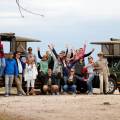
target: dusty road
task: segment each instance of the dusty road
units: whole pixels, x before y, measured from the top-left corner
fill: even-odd
[[[79,95],[75,96],[71,95],[62,95],[60,96],[37,96],[21,97],[13,96],[8,98],[2,97],[0,97],[0,120],[57,120],[55,119],[60,120],[120,120],[120,95],[94,95],[90,96],[86,95]]]

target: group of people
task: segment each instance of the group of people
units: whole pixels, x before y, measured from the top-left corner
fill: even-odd
[[[48,45],[49,51],[45,51],[47,52],[42,56],[40,50],[40,48],[37,49],[39,61],[38,63],[35,54],[33,54],[32,49],[33,48],[29,47],[27,53],[25,50],[25,58],[21,57],[21,52],[19,51],[14,52],[16,53],[10,52],[7,57],[8,58],[5,58],[2,44],[0,44],[0,76],[4,76],[5,78],[5,95],[6,97],[10,95],[11,93],[12,86],[14,79],[16,84],[17,90],[17,94],[20,95],[35,95],[35,83],[36,79],[40,79],[41,92],[44,94],[48,94],[59,95],[61,92],[65,94],[69,93],[74,94],[76,94],[78,90],[79,92],[79,87],[81,83],[81,81],[85,81],[87,85],[87,93],[91,95],[93,94],[93,89],[92,82],[97,71],[99,73],[100,85],[100,93],[103,94],[103,84],[105,81],[105,92],[107,95],[108,89],[108,80],[109,72],[107,60],[105,59],[103,54],[102,52],[98,53],[98,61],[97,59],[96,63],[91,55],[94,51],[94,49],[93,49],[88,53],[86,55],[86,45],[82,48],[75,50],[69,50],[67,47],[66,51],[62,51],[58,54],[55,49],[53,45]],[[27,88],[26,92],[23,90],[22,85],[23,80],[26,81],[26,88]],[[88,58],[88,64],[85,64],[85,60],[84,60],[87,56]]]

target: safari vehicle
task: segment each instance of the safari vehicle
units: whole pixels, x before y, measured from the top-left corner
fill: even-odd
[[[16,51],[20,51],[22,53],[22,57],[26,56],[25,55],[25,51],[27,51],[27,43],[30,42],[40,42],[42,41],[30,38],[23,37],[17,36],[15,36],[15,33],[0,33],[0,41],[7,42],[11,43],[10,44],[10,51],[15,52]],[[0,81],[0,87],[4,87],[5,86],[4,83],[4,77],[2,78],[1,76]],[[34,86],[39,87],[39,80],[36,80],[36,85]],[[25,82],[23,82],[23,87],[25,87]],[[5,53],[5,57],[7,57],[7,53]],[[12,85],[15,86],[15,83]]]
[[[105,58],[108,60],[108,64],[110,72],[109,83],[109,92],[107,93],[112,94],[113,94],[116,89],[118,88],[120,93],[120,39],[115,39],[111,38],[110,41],[102,42],[93,42],[90,44],[101,45],[101,50],[104,54]],[[95,87],[96,87],[97,84],[97,87],[99,87],[98,83],[99,82],[94,80],[93,82],[97,82],[92,86]]]

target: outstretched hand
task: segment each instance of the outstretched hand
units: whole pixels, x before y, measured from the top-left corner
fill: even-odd
[[[37,51],[40,51],[40,48],[38,46]]]
[[[48,48],[51,50],[52,49],[50,45],[48,45]]]
[[[71,47],[70,51],[73,52],[73,49]]]
[[[68,50],[69,46],[68,44],[67,44],[65,44],[65,48],[67,48]]]
[[[48,47],[49,49],[53,49],[54,47],[54,45],[53,44],[49,44]]]
[[[54,48],[56,46],[53,44],[51,44],[51,47]]]

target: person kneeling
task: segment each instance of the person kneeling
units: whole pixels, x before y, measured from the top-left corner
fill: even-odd
[[[52,72],[52,70],[50,69],[48,69],[48,73],[44,81],[43,90],[44,93],[46,94],[50,93],[54,95],[57,94],[55,95],[59,95],[59,90],[58,81],[55,76]]]
[[[64,85],[63,89],[64,91],[64,93],[69,92],[73,94],[76,94],[76,82],[77,78],[75,76],[75,71],[76,70],[72,69],[70,70],[70,74],[67,81],[67,85]]]

